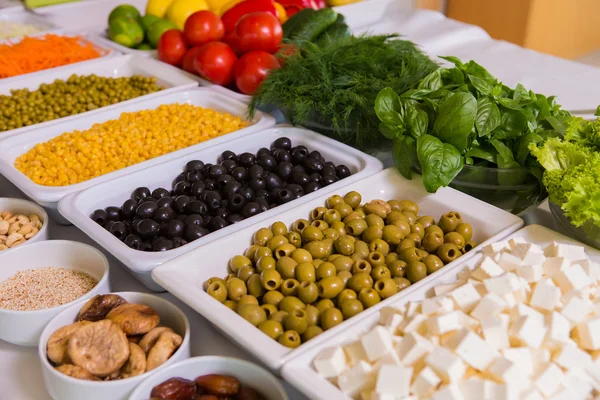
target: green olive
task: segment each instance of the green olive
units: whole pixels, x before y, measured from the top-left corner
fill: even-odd
[[[406,272],[406,278],[413,284],[419,281],[427,276],[427,267],[423,262],[419,261],[411,261],[407,263]]]
[[[425,235],[425,229],[421,223],[417,222],[415,222],[411,227],[411,233],[417,234],[420,238],[422,240]]]
[[[329,228],[329,226],[326,221],[320,220],[316,220],[311,222],[311,226],[323,231]]]
[[[435,225],[431,225],[425,229],[425,233],[426,235],[432,233],[439,233],[442,237],[444,236],[444,232],[443,231],[439,226]]]
[[[343,219],[343,223],[346,224],[353,220],[361,219],[360,220],[364,219],[364,217],[359,213],[354,211],[349,214]]]
[[[367,243],[361,240],[356,240],[355,243],[355,253],[360,253],[365,255],[365,259],[370,252]]]
[[[285,311],[281,311],[281,310],[270,315],[269,319],[272,320],[279,322],[282,325],[285,318],[289,313]]]
[[[333,263],[334,260],[342,256],[343,255],[337,254],[333,254],[329,256],[326,261]]]
[[[271,231],[273,236],[282,235],[284,236],[287,235],[288,231],[286,224],[280,221],[277,221],[271,225]]]
[[[283,328],[282,324],[276,321],[272,320],[268,320],[261,322],[258,326],[259,329],[268,336],[275,340],[279,338],[283,332]]]
[[[308,226],[303,229],[303,230],[301,234],[302,236],[302,241],[306,244],[310,242],[319,241],[323,239],[323,235],[321,230],[313,226]]]
[[[298,296],[298,291],[300,284],[296,279],[285,279],[282,284],[280,289],[282,294],[285,296]]]
[[[380,239],[382,238],[383,230],[381,226],[372,225],[374,226],[370,226],[366,229],[364,231],[361,236],[362,240],[368,243],[376,239]]]
[[[331,225],[335,222],[337,221],[341,221],[342,220],[341,216],[337,210],[333,209],[328,209],[325,213],[323,217],[324,221]]]
[[[264,309],[268,319],[269,318],[270,318],[272,314],[276,313],[278,310],[276,306],[272,304],[262,304],[261,307],[262,308]]]
[[[423,262],[426,266],[427,272],[428,275],[433,273],[440,269],[444,266],[444,264],[440,258],[435,255],[431,254],[430,253],[423,261]]]
[[[372,267],[380,266],[381,265],[385,265],[385,257],[381,252],[377,251],[372,251],[368,256],[366,260]]]
[[[405,211],[403,210],[402,212],[406,217],[407,218],[410,225],[412,225],[417,222],[417,215],[414,213],[410,211]]]
[[[229,280],[226,284],[228,296],[229,299],[235,301],[240,301],[241,297],[247,294],[247,288],[245,282],[238,278],[234,278]]]
[[[327,208],[323,207],[317,207],[311,211],[311,218],[314,220],[322,220],[325,212],[327,211]]]
[[[444,243],[444,238],[442,233],[435,231],[425,235],[422,241],[422,246],[425,251],[432,253],[436,251],[438,247]]]
[[[355,242],[347,235],[343,235],[345,236],[341,236],[334,241],[334,247],[338,253],[343,255],[348,256],[354,253],[355,249]]]
[[[289,348],[295,348],[301,345],[301,341],[300,337],[297,332],[293,331],[286,331],[279,337],[278,342],[281,344]]]
[[[342,279],[336,276],[329,276],[324,278],[317,282],[318,292],[320,297],[327,299],[332,299],[336,297],[344,288],[344,283]]]
[[[342,219],[346,217],[348,215],[353,212],[353,207],[345,203],[340,203],[333,206],[334,210],[338,211],[339,214]]]
[[[465,242],[465,238],[460,234],[456,232],[448,232],[444,237],[444,242],[447,243],[451,243],[455,245],[460,249],[464,248]]]
[[[360,300],[355,298],[353,299],[346,299],[341,302],[341,309],[344,319],[346,320],[350,318],[363,311],[364,307]]]
[[[330,256],[333,252],[333,240],[329,239],[324,239],[324,240],[308,243],[304,248],[309,251],[313,257],[314,260],[316,258],[325,259]]]
[[[331,224],[330,225],[330,229],[332,229],[338,232],[339,236],[340,237],[347,234],[346,233],[345,223],[344,223],[340,221],[335,221]]]
[[[355,262],[353,266],[351,271],[354,275],[362,273],[369,274],[371,273],[372,267],[370,263],[366,260],[360,260]]]
[[[240,255],[236,255],[230,259],[228,266],[229,266],[229,270],[233,273],[237,273],[241,268],[248,267],[252,268],[252,262],[248,257]]]
[[[458,233],[463,236],[466,242],[467,241],[471,240],[473,232],[472,229],[471,225],[467,223],[461,223],[456,227],[455,232]]]
[[[404,261],[400,260],[396,260],[386,266],[389,268],[392,277],[404,277],[406,272],[407,263]]]
[[[216,277],[211,277],[203,283],[203,290],[207,291],[209,286],[214,282],[221,281],[221,282],[225,282],[222,278]]]
[[[462,218],[459,212],[451,211],[442,215],[438,224],[445,234],[446,233],[454,231],[462,222]]]
[[[348,235],[356,236],[360,236],[368,227],[368,225],[366,221],[362,219],[356,219],[354,220],[348,221],[345,226],[346,227],[346,231]]]
[[[261,228],[254,234],[253,239],[253,243],[258,245],[261,246],[266,246],[269,240],[274,237],[273,232],[268,228]]]
[[[362,200],[362,196],[358,192],[354,191],[351,191],[346,194],[343,199],[346,204],[347,204],[354,209],[355,208],[357,208],[360,204]]]
[[[307,226],[310,226],[310,224],[308,220],[302,219],[298,219],[300,220],[295,221],[292,226],[292,229],[294,232],[301,233],[303,229]]]
[[[385,262],[386,264],[390,264],[394,261],[398,260],[399,258],[398,254],[395,252],[390,252],[385,258]]]
[[[418,215],[419,210],[419,206],[414,202],[409,200],[402,200],[401,199],[400,204],[402,208],[402,211],[407,211],[411,212],[416,215]]]
[[[305,308],[305,304],[297,297],[293,296],[287,296],[283,298],[279,304],[279,309],[287,312],[290,313],[295,310],[303,309]]]
[[[252,276],[256,271],[251,267],[244,267],[240,269],[239,269],[237,273],[237,277],[242,280],[242,281],[247,282],[251,275]]]
[[[388,243],[388,250],[390,245],[395,246],[399,244],[404,237],[401,231],[396,226],[392,225],[387,225],[383,228],[382,235],[382,240]]]
[[[344,283],[345,288],[347,284],[349,279],[353,276],[351,272],[349,271],[341,271],[337,273],[337,276],[341,278]]]
[[[470,240],[465,243],[465,245],[463,251],[466,252],[470,251],[477,246],[477,243],[471,240]]]
[[[345,203],[342,197],[338,195],[332,195],[334,196],[330,196],[326,201],[326,204],[327,208],[331,209],[332,208],[337,204]]]
[[[388,224],[392,224],[397,221],[399,221],[406,222],[408,225],[409,221],[408,219],[401,211],[397,210],[399,211],[391,211],[386,217],[386,223]]]
[[[278,260],[284,257],[286,257],[290,256],[293,251],[297,249],[296,248],[293,244],[287,243],[276,248],[274,251],[275,258]]]
[[[250,294],[258,298],[264,294],[266,290],[262,287],[260,278],[260,274],[253,274],[248,280],[246,284],[247,284],[248,294]]]
[[[316,271],[316,273],[317,281],[325,278],[334,276],[338,273],[334,264],[330,262],[322,262],[324,263],[320,264]]]
[[[367,216],[372,215],[376,215],[383,220],[391,210],[391,207],[387,203],[380,200],[375,200],[366,204],[363,208]]]
[[[322,259],[312,259],[314,260],[310,263],[314,266],[315,269],[319,267],[318,266],[324,262],[324,260]]]
[[[298,264],[293,258],[285,256],[279,259],[276,264],[276,269],[280,274],[283,279],[290,279],[295,278],[295,271]]]
[[[321,315],[326,309],[330,308],[334,308],[335,306],[332,300],[330,299],[322,299],[317,302],[316,307]]]
[[[403,277],[394,277],[393,279],[397,286],[399,291],[401,291],[407,287],[411,285],[410,281],[407,279]]]
[[[305,281],[312,282],[316,281],[316,270],[312,263],[308,262],[304,262],[297,265],[295,272],[295,277],[298,281],[303,282]]]
[[[348,288],[353,290],[358,293],[361,289],[366,288],[372,288],[373,284],[373,280],[371,276],[367,273],[357,273],[350,278],[347,284]]]
[[[307,316],[304,309],[296,309],[291,312],[286,316],[284,320],[283,325],[286,330],[293,330],[300,334],[304,333],[308,326]]]
[[[307,318],[308,326],[313,326],[318,324],[319,320],[320,312],[317,307],[314,306],[310,304],[306,306],[305,310]]]
[[[273,252],[280,246],[290,243],[286,236],[281,235],[277,235],[268,240],[267,247]]]
[[[247,304],[254,304],[259,305],[258,300],[255,296],[249,295],[242,295],[239,300],[238,303],[238,307],[240,307]]]
[[[224,281],[217,281],[213,282],[208,286],[207,293],[214,298],[220,302],[224,302],[227,298],[228,294],[228,291],[226,285]]]
[[[425,229],[429,227],[430,226],[435,224],[435,219],[431,216],[423,216],[418,218],[417,222],[419,222]]]
[[[375,239],[369,243],[369,251],[372,252],[378,252],[382,254],[384,256],[388,254],[390,250],[390,247],[388,243],[382,239]]]
[[[363,253],[355,252],[355,253],[350,256],[350,257],[353,261],[355,263],[362,260],[366,260],[368,253]]]
[[[365,213],[363,208],[362,207],[358,207],[354,209],[354,213],[355,212],[359,215],[360,215],[363,220],[366,216],[366,213]]]
[[[300,248],[301,244],[302,246],[302,241],[300,233],[296,232],[288,232],[288,234],[286,236],[290,244],[294,245],[296,248]]]
[[[237,313],[238,303],[232,300],[225,300],[227,301],[223,302],[224,305]]]
[[[306,342],[317,336],[323,332],[323,330],[320,326],[312,325],[314,326],[309,326],[305,332],[302,336],[302,342]]]
[[[236,274],[232,273],[231,273],[227,275],[224,280],[225,280],[225,284],[226,283],[230,280],[234,278],[237,278]]]
[[[415,233],[411,233],[405,237],[407,238],[405,239],[413,240],[415,244],[416,248],[417,247],[421,246],[422,240],[421,236],[419,234]]]
[[[395,220],[391,225],[397,227],[398,229],[401,233],[403,238],[406,238],[411,232],[411,230],[410,225],[408,221],[399,220]]]
[[[398,253],[399,255],[399,260],[404,261],[409,264],[412,261],[418,261],[421,259],[421,255],[419,251],[416,247],[410,247],[406,249],[405,249]]]
[[[368,308],[375,305],[381,301],[381,297],[375,289],[371,288],[363,288],[359,293],[358,299],[362,304],[364,308]]]
[[[298,297],[303,303],[308,304],[315,302],[318,298],[319,293],[318,288],[316,283],[311,281],[304,281],[300,283],[298,290]]]
[[[339,309],[332,307],[333,308],[328,308],[321,313],[320,318],[321,326],[325,331],[334,327],[339,324],[343,322],[344,318],[342,313]]]
[[[342,271],[351,271],[352,267],[354,264],[354,262],[350,257],[346,256],[342,256],[338,257],[333,261],[332,262],[336,268],[336,270],[338,273]]]
[[[278,289],[281,285],[282,281],[280,273],[275,270],[265,270],[260,275],[260,281],[263,288],[269,291]]]
[[[376,281],[374,285],[374,288],[383,300],[394,295],[398,292],[398,288],[396,282],[390,277],[386,277],[388,278],[383,278]]]
[[[357,293],[350,289],[345,289],[340,292],[336,298],[336,301],[339,306],[345,299],[357,299]]]
[[[455,260],[462,255],[459,248],[455,244],[451,243],[445,243],[437,248],[436,254],[445,264],[449,263]]]
[[[365,222],[367,223],[368,227],[371,227],[376,226],[382,228],[386,225],[383,219],[379,216],[375,214],[368,214],[365,218]]]
[[[270,257],[274,256],[272,250],[267,247],[260,247],[258,248],[257,248],[254,254],[254,260],[256,263],[263,257]]]
[[[378,266],[377,266],[372,269],[371,276],[373,279],[375,281],[386,278],[390,278],[392,277],[391,272],[385,265],[380,265]]]
[[[387,202],[390,206],[393,212],[394,211],[400,211],[402,210],[402,206],[400,202],[400,201],[392,199]]]
[[[268,270],[274,270],[276,269],[277,261],[271,256],[263,256],[257,261],[256,265],[256,269],[258,273],[261,273]]]
[[[258,305],[254,304],[246,304],[238,307],[238,314],[255,326],[257,326],[261,323],[267,319],[265,310]]]
[[[292,259],[296,261],[298,264],[307,262],[311,262],[313,259],[309,252],[306,250],[301,248],[297,248],[297,249],[293,251],[291,255]]]
[[[263,304],[267,304],[272,305],[276,307],[278,307],[280,302],[284,297],[284,296],[281,292],[277,291],[268,291],[263,295],[262,300]]]
[[[340,236],[339,232],[337,230],[330,228],[326,228],[328,229],[323,230],[323,235],[324,239],[330,239],[335,240],[339,238]]]

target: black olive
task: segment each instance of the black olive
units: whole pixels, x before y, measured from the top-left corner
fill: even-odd
[[[186,181],[182,181],[177,183],[174,187],[174,191],[176,195],[188,195],[192,184]]]
[[[267,148],[263,147],[258,150],[256,154],[256,157],[259,157],[264,154],[271,154],[270,150]]]
[[[306,173],[298,171],[292,171],[291,176],[291,181],[294,183],[301,185],[306,185],[308,182],[308,176]]]
[[[159,223],[159,235],[157,236],[163,237],[167,236],[168,224],[169,223]]]
[[[183,222],[184,222],[184,225],[196,225],[201,226],[205,225],[203,223],[205,218],[202,216],[198,214],[193,214],[186,216],[186,217]]]
[[[306,168],[307,172],[312,173],[317,172],[321,172],[324,167],[324,166],[323,162],[315,158],[311,157],[309,157],[303,162],[303,166]]]
[[[294,193],[286,188],[279,190],[277,194],[276,201],[277,201],[282,204],[286,203],[294,199],[295,198]]]
[[[185,214],[178,214],[176,218],[174,219],[182,222],[186,222],[185,221],[188,216]]]
[[[141,219],[136,217],[136,219],[135,217],[131,223],[131,227],[133,232],[137,232],[138,224],[143,220]]]
[[[308,156],[309,158],[313,158],[317,159],[323,163],[325,163],[325,159],[324,158],[321,154],[321,153],[315,150],[315,151],[310,152]]]
[[[150,202],[151,203],[157,203],[157,200],[152,197],[146,197],[138,201],[138,206],[144,203]]]
[[[290,162],[285,161],[279,163],[276,169],[276,173],[284,180],[286,181],[290,179],[291,177],[293,166]]]
[[[268,192],[265,190],[259,190],[255,192],[255,198],[262,198],[268,201],[269,201],[270,197]]]
[[[252,179],[260,177],[263,177],[265,172],[264,168],[259,165],[255,164],[248,168],[248,179]]]
[[[256,191],[265,189],[266,185],[265,181],[262,177],[258,177],[256,178],[250,179],[249,183],[249,187],[253,189],[256,193]]]
[[[211,179],[206,179],[204,180],[205,186],[205,191],[213,190],[217,187],[216,182],[215,180]]]
[[[308,182],[314,182],[321,183],[322,178],[321,174],[317,173],[313,173],[308,176]]]
[[[222,175],[217,178],[217,184],[219,188],[222,188],[227,184],[235,180],[233,178],[231,175],[225,174],[227,175]]]
[[[153,218],[156,222],[160,223],[164,223],[168,222],[172,220],[176,217],[176,214],[174,210],[170,207],[164,207],[162,208],[158,208],[155,212]]]
[[[330,166],[335,168],[335,164],[333,162],[329,161],[325,162],[324,161],[324,166]]]
[[[107,221],[107,213],[105,210],[101,209],[97,209],[91,214],[90,218],[94,221],[100,225],[104,225]]]
[[[152,239],[151,238],[150,245],[153,247],[159,242],[165,238],[161,236],[157,236]]]
[[[292,159],[292,163],[297,164],[298,164],[302,163],[309,153],[307,148],[304,146],[296,146],[290,150],[290,152]]]
[[[169,191],[163,188],[157,188],[153,190],[151,196],[157,200],[162,199],[160,198],[168,197],[169,195]]]
[[[247,201],[242,195],[238,193],[235,193],[229,197],[228,202],[228,207],[231,211],[236,212],[240,211],[246,202]]]
[[[210,163],[206,163],[204,167],[205,169],[205,171],[209,171],[210,169],[214,164]]]
[[[322,188],[322,187],[319,183],[315,182],[309,182],[304,188],[305,193],[311,193],[316,191]]]
[[[221,208],[225,208],[228,206],[228,202],[227,199],[222,199],[221,202]]]
[[[231,151],[227,150],[223,152],[219,158],[220,162],[222,162],[228,160],[236,160],[237,157],[235,153]]]
[[[190,203],[191,200],[189,196],[185,195],[181,195],[177,197],[176,197],[174,206],[175,210],[179,213],[184,213],[185,211],[186,206]]]
[[[237,160],[239,165],[248,168],[256,163],[256,158],[253,154],[246,152],[239,155],[238,156]]]
[[[212,231],[215,231],[223,228],[229,225],[225,218],[224,218],[220,216],[215,216],[211,221],[209,226]]]
[[[105,212],[106,210],[107,218],[106,216],[107,221],[117,221],[121,220],[121,209],[118,207],[112,206],[108,206],[110,207],[106,207]]]
[[[242,186],[239,182],[235,181],[232,181],[223,187],[222,191],[225,196],[230,196],[235,193],[239,192],[242,188]]]
[[[284,185],[284,180],[280,177],[277,175],[273,173],[268,173],[265,177],[265,181],[266,189],[268,190],[275,189],[279,189],[283,187]]]
[[[291,156],[289,152],[289,151],[282,149],[274,149],[272,152],[272,156],[275,157],[275,158],[278,163],[285,162],[291,162]]]
[[[110,227],[109,232],[119,239],[119,240],[123,240],[127,235],[127,231],[126,227],[122,222],[118,221],[117,221]]]
[[[172,220],[167,224],[167,229],[166,236],[172,239],[172,238],[176,237],[180,237],[182,236],[184,231],[185,225],[183,222],[176,220]]]
[[[158,208],[156,203],[150,202],[145,202],[141,204],[136,208],[136,216],[143,219],[148,218],[152,218],[155,212]]]
[[[232,170],[231,175],[233,179],[239,182],[244,182],[247,180],[248,176],[248,171],[246,168],[238,166]]]
[[[197,160],[191,160],[186,164],[184,169],[186,173],[187,172],[194,171],[198,171],[203,172],[205,168],[205,165],[203,161]]]
[[[275,158],[273,156],[264,154],[259,157],[258,161],[258,165],[262,166],[265,170],[269,171],[273,171],[276,167],[277,166],[277,162]]]
[[[143,198],[151,196],[150,190],[146,187],[139,187],[134,190],[132,194],[132,198],[138,201]]]
[[[172,186],[174,186],[178,183],[184,181],[186,181],[187,172],[182,172],[175,178],[172,184]]]
[[[351,171],[350,170],[347,166],[343,165],[338,165],[336,168],[336,174],[339,179],[343,179],[351,175]]]
[[[184,239],[189,242],[191,242],[202,237],[210,232],[209,230],[203,227],[196,225],[187,225],[184,231]]]
[[[104,229],[105,229],[109,231],[112,227],[112,225],[114,225],[116,221],[108,221],[103,225]]]
[[[327,186],[338,181],[339,179],[334,175],[324,175],[322,180],[322,184],[323,186]]]
[[[193,196],[198,197],[205,189],[206,184],[202,181],[197,181],[195,182],[194,182],[189,190],[190,195]]]
[[[214,217],[220,217],[226,219],[229,215],[230,213],[228,209],[224,207],[220,207],[222,208],[218,208],[214,213]]]
[[[212,219],[212,216],[210,215],[205,215],[207,216],[203,216],[202,222],[200,226],[204,228],[206,228],[209,224]]]
[[[188,243],[186,240],[181,237],[176,237],[172,239],[172,240],[174,247],[177,248],[183,246]]]
[[[137,226],[137,233],[143,238],[152,238],[156,236],[159,232],[160,227],[158,223],[150,219],[142,219]]]
[[[292,172],[296,171],[306,173],[306,170],[302,165],[298,164],[299,165],[294,165],[293,168]]]
[[[219,165],[212,165],[209,171],[209,177],[216,180],[218,177],[227,173],[227,169],[223,166]]]
[[[186,181],[192,184],[203,179],[203,175],[201,172],[197,171],[191,171],[186,174]]]
[[[194,200],[187,204],[185,208],[185,212],[188,214],[196,214],[203,215],[207,214],[208,210],[207,204],[203,202],[198,200]]]
[[[322,169],[321,173],[323,176],[328,175],[336,175],[336,171],[334,166],[328,165],[324,165],[323,169]]]
[[[290,150],[292,147],[292,143],[290,139],[286,137],[282,137],[277,139],[272,143],[271,147],[272,149],[277,148],[283,149],[286,150]]]
[[[158,208],[166,207],[170,207],[172,208],[174,204],[174,200],[170,197],[166,197],[157,201],[157,204]]]
[[[270,210],[272,208],[274,208],[278,206],[278,204],[274,203],[273,203],[269,204],[269,206]]]
[[[258,214],[258,213],[262,212],[261,208],[259,204],[255,202],[250,202],[245,205],[244,206],[241,213],[244,218],[248,218]]]
[[[242,188],[238,193],[242,195],[246,201],[250,201],[251,200],[255,197],[255,193],[254,190],[248,187],[244,188]]]
[[[269,205],[267,201],[266,200],[261,198],[256,198],[255,201],[263,212],[268,210],[269,209]]]
[[[229,173],[238,166],[236,162],[233,160],[225,160],[227,161],[223,161],[220,165],[225,168],[227,173]]]
[[[163,239],[156,243],[153,247],[153,251],[167,251],[172,249],[175,247],[172,241],[168,239]]]
[[[237,214],[232,214],[227,217],[227,221],[231,224],[234,224],[243,220],[243,217],[239,214],[235,213]]]
[[[302,195],[304,194],[304,190],[302,186],[297,184],[289,184],[284,188],[290,191],[294,194],[296,195],[298,194]]]
[[[132,234],[128,234],[130,235],[127,235],[123,242],[129,247],[135,249],[139,249],[142,242],[141,239],[138,235]]]
[[[221,197],[219,193],[215,191],[208,191],[204,193],[204,201],[208,207],[208,208],[213,210],[219,208],[221,204]]]

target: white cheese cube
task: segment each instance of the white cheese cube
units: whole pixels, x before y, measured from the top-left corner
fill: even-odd
[[[554,282],[555,282],[564,294],[572,290],[579,290],[590,285],[592,283],[590,279],[585,272],[581,266],[577,264],[569,267],[563,270],[557,274],[553,277]]]
[[[462,311],[457,309],[456,313],[458,313],[462,326],[469,329],[474,330],[478,330],[480,326],[480,321],[476,319],[471,317]]]
[[[476,306],[470,315],[475,318],[481,321],[486,318],[497,314],[505,309],[507,305],[505,300],[497,294],[493,293],[489,293],[483,296],[481,300]]]
[[[590,354],[580,349],[575,345],[571,343],[567,343],[553,356],[553,361],[564,369],[569,370],[576,368],[586,368],[592,365],[592,359]]]
[[[432,351],[433,347],[432,343],[430,341],[416,333],[409,333],[404,338],[398,349],[398,354],[404,365],[411,366],[423,359]]]
[[[457,273],[457,280],[460,281],[466,282],[470,277],[471,275],[471,270],[468,266],[464,266],[462,270]]]
[[[554,310],[561,298],[562,294],[561,290],[557,287],[544,282],[540,281],[536,286],[533,292],[532,297],[530,301],[531,306],[545,311],[549,311]]]
[[[542,277],[542,264],[526,264],[518,267],[517,266],[516,273],[518,276],[523,278],[526,282],[531,283],[539,281]]]
[[[418,302],[411,301],[406,304],[406,308],[405,317],[411,317],[415,314],[421,311],[421,304],[422,303]]]
[[[367,359],[371,362],[375,361],[393,350],[393,346],[390,332],[382,326],[376,326],[375,328],[365,334],[361,338],[361,342],[367,356]]]
[[[517,365],[513,362],[501,356],[495,359],[488,369],[488,373],[496,380],[500,382],[507,383],[514,383],[520,381],[523,373]]]
[[[507,359],[514,363],[528,376],[534,375],[534,364],[533,355],[531,349],[524,347],[516,347],[512,348],[506,348],[502,350],[502,355]]]
[[[583,349],[590,350],[600,350],[600,318],[595,318],[588,321],[582,323],[578,325],[579,344]]]
[[[477,334],[467,329],[462,329],[449,341],[448,346],[468,365],[479,370],[485,370],[499,355],[492,347]]]
[[[557,274],[561,271],[569,267],[571,263],[563,257],[547,257],[543,264],[542,268],[542,272],[544,276],[551,277],[555,276]]]
[[[587,315],[592,312],[593,304],[588,300],[577,296],[573,296],[564,306],[560,313],[572,323],[575,324],[582,322]]]
[[[594,390],[594,388],[597,392],[600,388],[590,376],[583,370],[577,369],[573,369],[568,372],[565,376],[563,383],[564,386],[569,389],[574,393],[577,398],[587,399],[591,394]]]
[[[350,367],[354,367],[361,361],[367,361],[367,355],[363,346],[360,340],[355,341],[343,346],[343,349],[349,361]]]
[[[584,270],[592,282],[597,282],[599,277],[598,265],[590,260],[589,258],[584,258],[584,259],[572,261],[571,265],[580,265]]]
[[[437,313],[438,315],[452,312],[455,308],[454,305],[454,301],[449,297],[445,296],[438,299],[439,308]]]
[[[517,304],[510,312],[510,316],[513,321],[515,321],[524,316],[529,316],[537,319],[544,322],[544,315],[532,308],[524,304]]]
[[[471,278],[481,281],[494,277],[502,275],[505,272],[491,257],[487,256],[482,260],[477,268],[471,273]]]
[[[498,264],[505,272],[509,272],[513,271],[517,268],[522,265],[522,260],[518,257],[510,253],[505,252],[501,254]]]
[[[511,345],[522,345],[536,348],[541,346],[547,331],[544,321],[532,316],[521,316],[516,322],[512,324],[509,330],[509,337],[511,341]]]
[[[402,362],[400,360],[399,356],[396,351],[393,351],[379,358],[375,364],[373,364],[373,368],[378,371],[383,365],[390,365],[403,366]]]
[[[531,388],[521,393],[521,400],[543,400],[545,399],[543,395],[536,389],[535,388]]]
[[[518,384],[506,383],[496,383],[492,382],[491,384],[490,395],[489,400],[514,400],[519,398],[521,388]]]
[[[451,382],[455,382],[462,378],[462,377],[466,371],[466,366],[460,357],[459,357],[450,351],[437,345],[425,359],[426,364],[434,370],[441,378],[446,383]]]
[[[406,319],[402,322],[398,328],[398,331],[404,334],[413,332],[421,334],[424,334],[426,327],[425,322],[428,318],[419,312],[417,312],[410,317]]]
[[[464,399],[457,384],[450,384],[445,386],[438,391],[433,395],[432,400],[464,400]]]
[[[487,292],[487,288],[486,290],[484,283],[480,281],[475,279],[471,279],[467,280],[467,283],[470,283],[477,291],[480,295],[480,296],[484,296]]]
[[[459,280],[453,283],[452,283],[434,286],[434,292],[436,296],[439,296],[448,293],[453,290],[465,283],[465,281],[463,281]]]
[[[487,342],[493,349],[497,350],[509,347],[510,346],[507,328],[499,318],[494,316],[490,316],[490,317],[483,319],[481,323],[481,328],[483,336]]]
[[[566,244],[553,242],[550,246],[554,246],[554,253],[550,256],[557,257],[563,257],[570,261],[578,260],[583,259],[587,257],[585,253],[585,248],[581,246],[573,245]]]
[[[520,237],[513,237],[515,238],[511,238],[508,242],[510,250],[513,251],[516,249],[517,245],[522,244],[526,244],[528,243],[524,238]]]
[[[532,355],[534,370],[534,375],[538,375],[546,366],[550,362],[551,354],[549,350],[545,348],[539,348],[537,349],[530,349]]]
[[[492,382],[477,377],[473,377],[468,379],[462,380],[459,383],[459,388],[464,399],[467,400],[479,400],[486,399],[490,398],[491,386]]]
[[[501,258],[502,254],[504,254],[504,252],[500,252],[502,253],[497,253],[493,255],[492,259],[497,263],[499,263],[499,262]]]
[[[382,394],[391,394],[397,398],[401,398],[409,395],[410,384],[413,372],[413,369],[400,366],[388,365],[382,365],[378,373],[375,389],[375,392]]]
[[[453,312],[448,314],[431,317],[426,321],[426,326],[429,334],[437,335],[441,335],[448,332],[461,328],[462,324],[458,312]]]
[[[437,375],[434,370],[429,367],[424,367],[417,376],[413,383],[411,392],[421,398],[426,397],[424,398],[431,397],[431,395],[437,388],[441,382],[441,379]]]
[[[338,378],[338,386],[346,395],[353,397],[357,395],[362,391],[368,388],[374,384],[375,378],[372,367],[368,362],[360,361],[357,365],[341,374]]]
[[[554,311],[546,317],[547,324],[548,328],[546,340],[552,343],[552,344],[565,343],[570,339],[571,323],[562,315],[558,312]]]
[[[569,389],[571,388],[562,387],[556,394],[549,398],[549,400],[587,400],[584,398],[579,398],[575,397],[575,393],[574,392]]]
[[[494,293],[499,295],[503,295],[507,294],[512,293],[520,288],[520,283],[518,277],[513,273],[507,273],[498,277],[487,279],[483,282],[488,292]]]
[[[484,255],[492,255],[499,252],[510,249],[508,242],[504,241],[501,241],[484,246],[481,250]]]
[[[375,397],[378,394],[371,389],[367,389],[360,392],[359,400],[380,400]]]
[[[535,386],[545,397],[549,397],[556,393],[561,388],[564,378],[564,374],[560,368],[554,363],[550,363],[545,369],[537,378],[535,381]]]
[[[422,305],[421,310],[422,314],[429,317],[437,313],[437,312],[439,308],[439,297],[430,297],[432,298],[427,298],[422,301]]]
[[[347,369],[346,357],[342,347],[333,347],[321,351],[313,361],[313,365],[318,373],[325,378],[333,378],[338,376]]]
[[[509,293],[501,296],[503,298],[507,305],[507,309],[511,309],[516,306],[519,302],[518,303],[516,296],[515,297],[514,293]]]
[[[469,313],[475,307],[477,303],[481,298],[481,296],[474,286],[468,283],[467,283],[451,292],[450,296],[454,301],[459,309],[467,313]],[[497,277],[492,279],[498,279]]]
[[[522,259],[524,264],[537,264],[540,257],[545,259],[544,250],[539,246],[535,244],[531,243],[520,243],[515,245],[513,249],[511,249],[511,253],[516,256]],[[539,263],[543,262],[543,260]]]
[[[404,320],[404,318],[402,314],[399,309],[391,307],[383,307],[379,312],[379,324],[388,327],[392,324],[394,323],[396,316],[400,315]]]

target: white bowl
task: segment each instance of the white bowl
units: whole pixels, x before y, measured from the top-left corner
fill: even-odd
[[[214,374],[230,375],[236,377],[242,384],[254,388],[268,400],[287,400],[288,397],[285,390],[277,378],[264,369],[250,362],[234,358],[215,356],[205,356],[192,358],[183,362],[179,362],[163,370],[159,373],[154,374],[139,385],[129,398],[129,400],[146,400],[150,398],[150,394],[153,388],[159,384],[169,379],[176,377],[192,380],[201,375]]]
[[[77,242],[60,240],[53,240],[18,246],[11,250],[0,253],[0,282],[4,281],[19,271],[49,267],[60,267],[84,272],[98,280],[98,284],[90,291],[75,301],[53,308],[30,311],[21,311],[0,309],[0,339],[22,346],[34,346],[38,343],[41,333],[49,322],[64,310],[81,301],[85,301],[99,293],[109,292],[109,266],[107,258],[97,249],[89,245]]]
[[[42,222],[42,226],[38,233],[22,244],[13,249],[9,248],[8,250],[0,250],[0,254],[3,254],[9,250],[13,250],[33,243],[43,241],[48,239],[49,233],[48,223],[49,223],[48,215],[42,207],[32,202],[26,200],[14,198],[0,198],[0,213],[8,211],[14,214],[22,214],[28,216],[32,214],[37,214]]]
[[[85,381],[67,376],[55,370],[47,358],[46,348],[49,337],[59,328],[74,322],[80,309],[85,301],[78,302],[59,314],[46,326],[39,340],[38,353],[42,367],[42,373],[46,389],[54,400],[126,400],[140,382],[152,375],[165,369],[178,361],[182,361],[190,357],[190,327],[188,319],[182,311],[172,303],[157,296],[143,293],[131,292],[116,292],[128,302],[148,305],[156,310],[161,318],[161,326],[168,326],[184,338],[180,347],[167,362],[154,370],[132,378],[112,381]]]

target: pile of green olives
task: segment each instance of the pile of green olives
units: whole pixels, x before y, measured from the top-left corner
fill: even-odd
[[[409,286],[433,273],[475,247],[471,225],[463,221],[460,213],[452,211],[442,215],[438,222],[431,216],[419,216],[419,206],[411,200],[374,200],[361,205],[361,195],[353,190],[344,196],[335,195],[328,198],[325,207],[317,207],[310,213],[310,220],[302,219],[295,221],[289,229],[284,222],[276,222],[269,228],[261,228],[254,234],[253,243],[245,252],[230,259],[228,266],[230,273],[225,279],[214,277],[203,283],[205,291],[284,346],[294,348]]]

